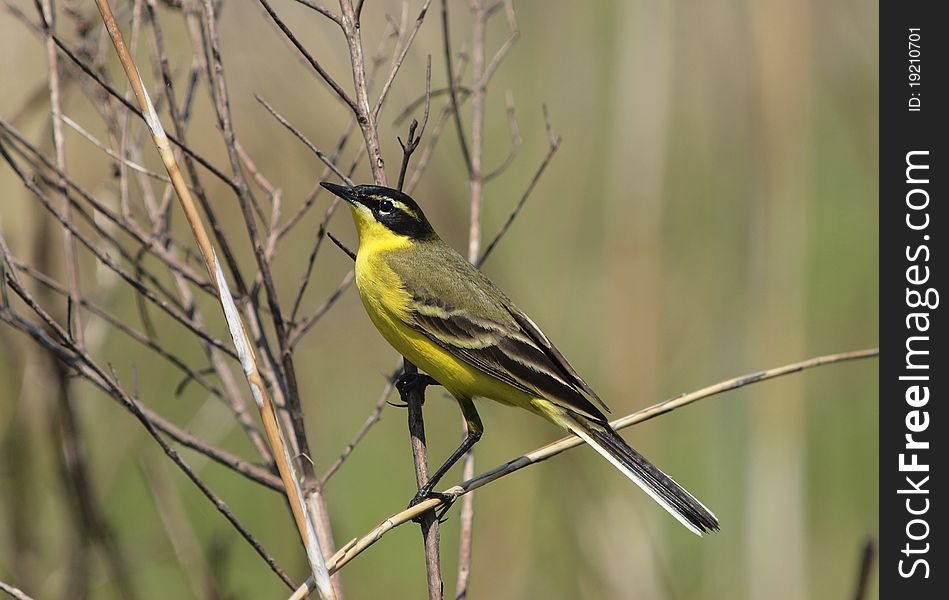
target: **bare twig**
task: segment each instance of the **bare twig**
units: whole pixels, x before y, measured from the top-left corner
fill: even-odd
[[[82,71],[92,79],[104,90],[140,118],[145,119],[144,113],[128,101],[111,86],[91,67],[87,64],[57,36],[53,35],[53,40],[58,48]],[[230,187],[234,188],[234,182],[220,170],[178,138],[170,134],[165,134],[168,140],[200,164],[224,183]]]
[[[247,295],[247,289],[242,275],[221,224],[205,191],[191,156],[186,153],[184,164],[194,188],[196,197],[211,225],[212,231],[224,257],[225,262],[231,275],[234,279],[239,295],[243,296]],[[169,110],[175,130],[182,140],[185,141],[185,113],[178,107],[175,97],[175,90],[167,57],[165,52],[162,31],[158,20],[155,15],[154,0],[146,0],[148,6],[163,82],[169,98]],[[201,53],[197,53],[196,69],[206,69]],[[195,19],[189,17],[188,21],[192,28],[196,28]],[[231,189],[237,190],[235,183],[228,179]]]
[[[386,403],[389,396],[394,388],[394,381],[401,371],[400,367],[390,376],[372,411],[369,416],[344,449],[340,455],[330,466],[322,476],[320,481],[324,485],[335,474],[372,427],[376,423],[380,420],[382,411]]]
[[[254,94],[257,101],[264,106],[275,119],[292,133],[312,151],[318,157],[320,161],[343,181],[352,187],[353,181],[328,157],[296,127],[292,124],[272,107],[268,102],[258,95]]]
[[[312,249],[309,255],[306,269],[297,291],[291,312],[290,319],[291,324],[295,323],[298,312],[304,295],[309,283],[317,255],[321,247],[326,235],[329,222],[339,205],[339,197],[334,197],[324,214],[323,220],[317,230],[316,238]],[[291,337],[295,337],[292,333]]]
[[[426,94],[422,94],[407,104],[402,110],[393,120],[394,125],[400,125],[412,115],[416,111],[419,106],[423,105],[426,100]],[[472,89],[456,85],[455,88],[459,95],[459,101],[463,103],[470,95]],[[428,96],[434,98],[445,95],[449,95],[450,87],[432,89]],[[456,73],[456,82],[460,74]]]
[[[453,111],[450,102],[440,112],[430,132],[428,141],[422,151],[418,159],[411,178],[406,185],[406,190],[411,194],[421,180],[421,178],[427,168],[436,146],[441,137],[441,134],[446,124]],[[467,59],[465,54],[462,54],[457,65],[456,84],[461,80],[464,70],[467,65]]]
[[[291,331],[289,343],[293,348],[302,338],[332,307],[353,282],[355,278],[354,270],[349,270],[340,282],[337,287],[330,295],[325,302],[316,309],[313,314],[308,317]]]
[[[406,172],[412,156],[418,147],[427,125],[429,118],[430,111],[431,85],[431,57],[429,56],[427,60],[426,81],[426,91],[423,118],[420,129],[418,123],[414,118],[409,127],[408,132],[407,141],[403,142],[401,138],[398,139],[403,152],[403,158],[400,169],[397,189],[402,190],[404,186]]]
[[[549,146],[547,154],[535,172],[525,191],[498,232],[485,249],[484,252],[475,264],[480,267],[485,261],[510,228],[529,198],[535,187],[560,145],[561,138],[553,133],[546,106],[544,106],[545,123],[549,137]]]
[[[467,155],[468,163],[469,215],[468,260],[477,265],[482,241],[481,217],[484,185],[486,180],[503,171],[514,157],[520,145],[520,137],[514,113],[512,94],[507,94],[507,112],[513,140],[510,154],[493,173],[486,177],[483,168],[484,130],[487,86],[494,72],[518,37],[516,20],[510,0],[504,1],[511,31],[511,35],[495,54],[491,62],[485,67],[485,43],[488,19],[501,3],[486,6],[483,0],[468,0],[472,18],[472,72],[473,84],[471,94],[472,115],[470,148],[466,150],[458,107],[457,92],[450,78],[450,92],[460,144]],[[474,508],[474,495],[470,494],[463,497],[460,512],[459,554],[455,595],[456,600],[466,599],[468,595],[471,569]],[[447,18],[447,10],[443,4],[443,33],[449,78],[453,72]],[[467,479],[474,475],[474,448],[465,453],[463,461],[463,477]],[[467,432],[467,424],[463,423],[464,432]]]
[[[139,293],[161,309],[172,318],[221,351],[236,359],[238,354],[204,329],[200,324],[183,312],[156,295],[153,291],[145,287],[135,276],[124,269],[107,254],[96,246],[79,230],[71,222],[66,221],[46,196],[33,183],[13,161],[12,157],[8,154],[4,146],[0,142],[0,153],[21,180],[34,194],[48,211],[60,222],[63,227],[69,228],[75,238],[87,248],[101,263],[105,265],[118,275]]]
[[[320,76],[320,77],[335,93],[344,103],[352,109],[354,113],[357,112],[357,105],[341,87],[309,52],[294,35],[289,28],[279,17],[273,9],[268,0],[258,0],[273,21],[285,36],[304,57],[307,61]]]
[[[143,166],[132,161],[116,153],[95,137],[72,119],[65,115],[61,115],[61,120],[91,143],[103,151],[109,156],[115,160],[121,162],[130,168],[142,174],[166,183],[171,183],[170,178],[166,175],[152,171]]]
[[[350,249],[342,242],[337,238],[331,232],[327,231],[327,235],[334,244],[335,245],[352,260],[355,261],[356,259],[356,253]]]
[[[296,2],[306,6],[318,12],[331,20],[341,27],[342,23],[340,16],[334,13],[329,9],[310,0],[293,0]]]
[[[65,172],[65,152],[62,127],[62,111],[58,54],[53,39],[55,28],[55,17],[51,0],[42,0],[41,17],[46,34],[46,46],[49,76],[49,87],[52,121],[53,140],[56,164],[59,171]],[[69,228],[63,228],[64,255],[70,292],[69,299],[73,309],[69,311],[72,319],[68,327],[81,347],[84,343],[84,338],[79,300],[81,296],[79,285],[79,269],[75,241]],[[70,204],[67,197],[67,186],[62,177],[57,182],[57,188],[61,198],[63,219],[70,220]]]
[[[391,86],[424,20],[432,0],[424,0],[413,27],[403,43],[401,49],[393,58],[391,69],[373,109],[373,120],[377,121],[382,108]],[[362,2],[360,2],[359,9],[361,10]]]
[[[872,571],[877,551],[876,541],[873,536],[868,536],[861,551],[861,555],[857,578],[853,596],[854,600],[864,600],[867,596]]]
[[[298,210],[292,216],[288,218],[284,224],[275,229],[278,240],[284,237],[303,217],[312,206],[319,195],[325,189],[319,185],[319,181],[324,181],[332,170],[330,167],[324,165],[324,170],[320,175],[312,190]],[[334,150],[333,155],[329,158],[329,162],[335,166],[344,149],[346,144],[355,128],[355,121],[350,121],[345,132],[340,138]],[[359,156],[364,149],[362,145],[356,155]]]
[[[441,7],[443,42],[445,54],[447,75],[452,112],[466,169],[471,173],[471,160],[460,112],[460,107],[455,79],[451,46],[450,30],[447,0],[441,0]]]
[[[521,149],[523,142],[516,117],[513,95],[509,89],[506,93],[507,114],[509,127],[511,134],[511,148],[508,154],[496,168],[483,176],[484,181],[489,181],[505,172],[511,165]]]
[[[157,464],[141,461],[138,466],[151,492],[155,507],[178,561],[179,565],[187,580],[195,598],[211,598],[220,597],[220,592],[216,589],[214,575],[203,555],[195,532],[187,521],[185,510],[180,500],[170,489],[172,485]]]

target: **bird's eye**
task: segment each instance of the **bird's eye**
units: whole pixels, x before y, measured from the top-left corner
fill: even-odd
[[[392,202],[386,199],[384,199],[379,202],[378,207],[378,211],[382,214],[386,214],[390,213],[393,207]]]

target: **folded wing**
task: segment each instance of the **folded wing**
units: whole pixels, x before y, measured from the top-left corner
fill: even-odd
[[[414,277],[402,279],[417,282],[408,291],[412,296],[411,325],[429,339],[459,359],[525,393],[533,394],[600,422],[607,421],[603,411],[608,409],[542,331],[481,273],[452,251],[451,261],[445,255],[439,258],[457,273],[452,277],[420,277],[416,270]],[[401,263],[395,259],[389,263],[398,271]]]

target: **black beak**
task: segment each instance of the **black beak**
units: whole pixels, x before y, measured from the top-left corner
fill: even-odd
[[[353,188],[324,181],[320,183],[321,186],[354,206],[358,206],[359,202]]]

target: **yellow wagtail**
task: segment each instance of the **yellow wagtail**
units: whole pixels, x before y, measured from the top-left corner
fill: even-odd
[[[483,428],[473,398],[487,398],[530,411],[579,436],[640,487],[687,528],[697,534],[719,529],[717,518],[693,496],[627,444],[610,426],[604,413],[608,408],[536,324],[482,273],[438,237],[416,202],[404,193],[385,187],[366,185],[349,187],[323,182],[324,187],[350,204],[359,239],[355,270],[358,293],[371,320],[387,342],[456,397],[467,424],[466,439],[413,498],[413,504],[434,494],[433,487],[448,469],[481,438]]]

